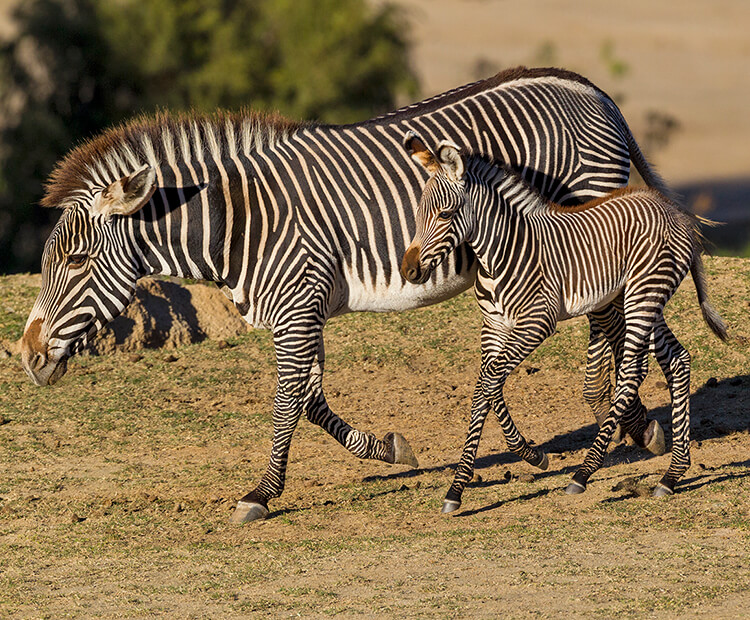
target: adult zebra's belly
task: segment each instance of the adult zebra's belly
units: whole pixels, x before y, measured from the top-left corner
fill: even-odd
[[[431,278],[424,284],[416,285],[405,281],[398,271],[394,271],[388,279],[382,273],[373,282],[371,278],[361,278],[351,271],[343,275],[346,283],[341,308],[336,314],[361,311],[379,312],[402,311],[434,304],[453,297],[473,286],[476,274],[476,261],[472,261],[459,270],[453,262],[444,269],[437,269]]]

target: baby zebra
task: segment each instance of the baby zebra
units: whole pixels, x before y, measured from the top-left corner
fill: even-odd
[[[704,318],[715,335],[726,340],[726,325],[709,303],[706,292],[697,219],[683,211],[655,190],[620,189],[603,198],[575,207],[562,207],[546,200],[509,169],[477,156],[463,157],[458,146],[442,141],[433,154],[415,134],[408,134],[404,144],[409,152],[430,174],[417,210],[417,232],[404,256],[401,269],[404,278],[422,284],[453,249],[466,240],[480,260],[474,291],[483,315],[481,372],[473,397],[470,427],[460,463],[443,505],[445,514],[459,508],[464,487],[471,478],[482,428],[490,406],[497,415],[510,450],[536,466],[547,468],[546,454],[530,447],[513,423],[503,397],[503,386],[509,374],[553,332],[558,321],[592,312],[613,301],[623,309],[627,332],[620,350],[615,352],[617,368],[616,390],[610,411],[584,461],[566,490],[569,494],[584,492],[588,478],[601,466],[608,444],[621,417],[645,378],[649,348],[667,377],[672,401],[673,448],[670,466],[653,493],[657,496],[672,494],[676,483],[689,466],[689,355],[667,327],[661,311],[689,270],[692,274]]]

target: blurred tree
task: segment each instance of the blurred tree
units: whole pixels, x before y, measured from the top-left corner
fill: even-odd
[[[373,5],[363,0],[96,0],[33,0],[22,3],[16,13],[17,35],[0,48],[0,272],[38,270],[41,247],[57,214],[37,207],[44,181],[56,161],[73,145],[134,114],[159,108],[209,110],[216,107],[274,109],[292,117],[332,122],[353,122],[394,108],[405,96],[416,96],[417,82],[408,64],[408,46],[400,13],[391,5]]]

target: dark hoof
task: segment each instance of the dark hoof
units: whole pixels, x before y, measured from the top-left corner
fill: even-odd
[[[442,510],[441,509],[442,514],[449,514],[454,512],[460,508],[462,502],[458,501],[445,499],[443,503]]]
[[[566,494],[572,495],[584,493],[586,490],[586,486],[580,483],[575,481],[571,481],[565,490]]]
[[[231,523],[236,524],[240,524],[257,520],[265,519],[269,516],[269,511],[266,507],[259,503],[253,502],[247,502],[240,500],[237,504],[236,508],[230,520]]]
[[[660,482],[656,486],[653,492],[653,497],[664,497],[673,495],[674,491]]]
[[[407,440],[400,433],[387,433],[382,441],[390,448],[393,459],[392,463],[397,464],[404,464],[416,468],[419,466],[418,461],[413,452]]]
[[[645,434],[646,437],[650,436],[645,446],[648,451],[658,456],[665,454],[666,450],[666,444],[663,430],[657,420],[652,420]]]
[[[535,466],[544,471],[546,471],[547,470],[549,465],[549,461],[548,457],[546,453],[542,452],[542,457],[541,462],[536,465]]]

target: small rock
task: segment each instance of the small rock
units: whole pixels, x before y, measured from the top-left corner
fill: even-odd
[[[127,356],[128,361],[132,363],[136,363],[141,360],[143,359],[143,355],[141,355],[137,353],[133,353]]]
[[[11,358],[11,352],[5,349],[4,347],[0,347],[0,359],[4,359],[3,360]]]
[[[185,509],[183,504],[179,502],[178,502],[174,505],[173,512],[178,513],[183,512]]]
[[[529,473],[524,473],[519,475],[518,479],[520,482],[529,483],[534,482],[535,478],[533,474]]]
[[[612,491],[626,491],[630,493],[635,493],[639,480],[634,477],[630,477],[622,480],[612,487]]]
[[[473,483],[481,483],[482,481],[483,480],[481,475],[477,473],[474,473],[474,474],[471,481]]]
[[[525,371],[527,375],[532,375],[538,373],[541,369],[537,367],[529,366],[525,368]]]
[[[173,362],[178,361],[178,358],[175,356],[171,354],[168,354],[164,359],[165,362],[169,362],[169,363]]]
[[[229,343],[225,340],[221,340],[217,342],[217,347],[220,351],[229,347]]]
[[[11,419],[0,415],[0,426],[7,424],[11,422]]]
[[[702,463],[698,463],[697,465],[700,470],[704,470],[704,472],[707,468],[706,465]]]
[[[81,517],[78,515],[74,513],[72,513],[69,518],[70,523],[79,523],[85,521],[85,517]]]
[[[705,386],[710,388],[714,388],[717,387],[718,383],[717,379],[714,377],[710,377],[706,382]]]
[[[656,387],[660,389],[668,389],[669,386],[668,385],[665,381],[657,381],[655,384]]]

